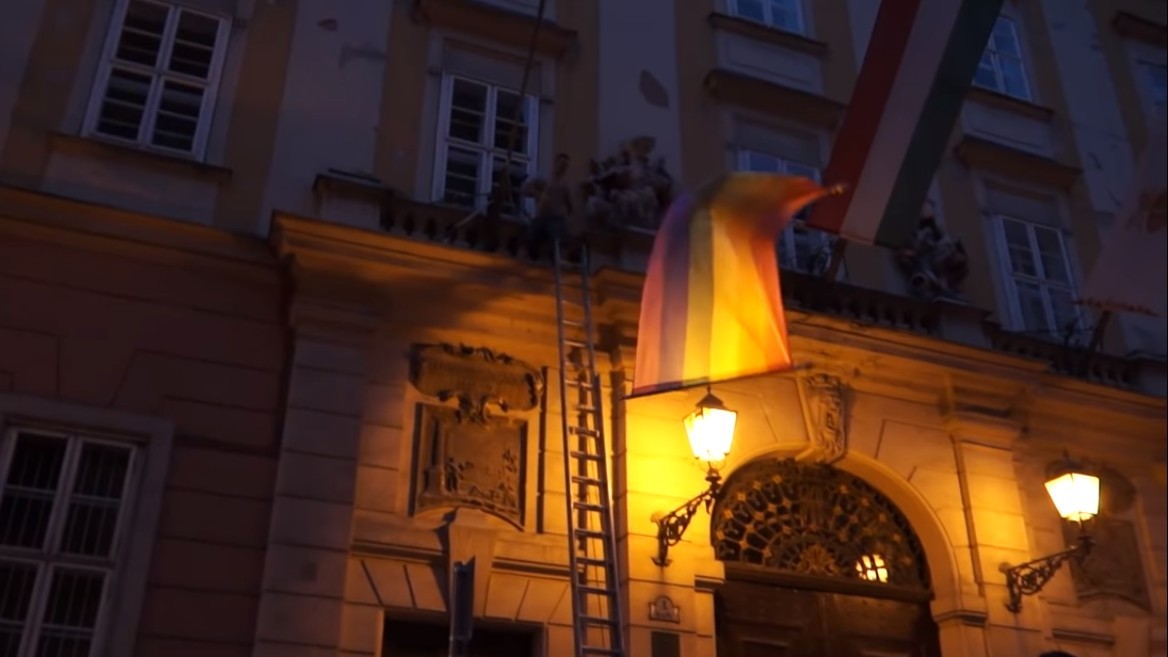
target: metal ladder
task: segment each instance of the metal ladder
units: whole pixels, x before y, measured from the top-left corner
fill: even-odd
[[[558,239],[552,245],[555,276],[560,395],[567,508],[575,657],[603,656],[625,657],[615,538],[602,407],[602,385],[596,367],[595,341],[589,283],[590,265],[587,247],[581,246],[579,263],[565,262]],[[581,319],[570,319],[565,311],[567,305],[579,306],[583,311]],[[565,284],[565,273],[577,273],[580,284]],[[566,300],[566,291],[572,291],[578,298]]]

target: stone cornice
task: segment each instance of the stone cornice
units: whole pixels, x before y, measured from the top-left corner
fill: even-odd
[[[260,240],[182,221],[164,219],[90,203],[68,199],[17,187],[0,185],[0,233],[77,248],[117,254],[140,259],[181,266],[213,269],[220,273],[273,283],[278,282],[279,270],[270,252]]]

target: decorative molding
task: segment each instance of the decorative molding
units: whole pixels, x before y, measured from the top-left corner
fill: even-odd
[[[496,405],[503,411],[528,411],[536,407],[542,397],[544,378],[537,369],[504,353],[496,352],[488,348],[441,343],[437,344],[414,344],[411,355],[410,379],[414,387],[424,394],[436,397],[439,401],[458,400],[458,421],[469,420],[486,425],[490,417],[489,405]]]
[[[760,23],[720,12],[714,11],[709,14],[708,21],[712,27],[760,41],[812,55],[824,60],[829,54],[829,45],[825,42],[813,39],[803,35],[779,29]]]
[[[994,172],[1010,178],[1057,189],[1069,189],[1080,177],[1083,172],[1080,168],[1064,164],[1051,158],[1038,155],[1014,148],[986,139],[965,135],[954,149],[956,157],[969,167]]]
[[[835,128],[842,120],[847,105],[824,96],[788,87],[726,69],[716,69],[709,72],[703,82],[703,86],[712,97],[722,101],[768,113],[820,128]]]
[[[1038,105],[1031,102],[981,87],[971,85],[966,97],[968,101],[972,101],[991,107],[1008,111],[1012,113],[1046,123],[1052,123],[1056,111],[1048,107]]]
[[[1091,531],[1095,546],[1084,561],[1071,560],[1070,567],[1076,593],[1081,600],[1105,597],[1117,597],[1128,601],[1149,612],[1153,609],[1142,560],[1140,547],[1134,523],[1125,519],[1101,515],[1091,521]],[[1069,543],[1075,540],[1079,530],[1070,523],[1063,522],[1063,535]]]
[[[640,229],[652,233],[656,230],[673,197],[674,180],[667,170],[664,157],[650,158],[657,142],[653,137],[639,136],[628,140],[622,144],[620,152],[599,161],[594,159],[590,163],[590,175],[584,185],[585,211],[591,227],[613,229]]]
[[[414,20],[429,23],[450,29],[469,33],[517,48],[527,48],[536,20],[535,16],[508,10],[472,0],[414,0],[412,15]],[[545,18],[541,26],[536,48],[539,54],[560,58],[577,42],[577,32],[563,27]]]
[[[847,450],[848,442],[847,428],[850,390],[840,377],[821,372],[798,378],[798,388],[810,444],[805,457],[818,462],[831,463],[843,457]]]
[[[668,596],[664,595],[660,595],[649,603],[649,620],[673,623],[680,623],[680,607],[676,606]]]
[[[498,417],[484,417],[468,418],[460,409],[421,403],[417,408],[413,510],[419,512],[431,509],[470,506],[495,515],[523,530],[525,505],[527,423],[520,420]]]

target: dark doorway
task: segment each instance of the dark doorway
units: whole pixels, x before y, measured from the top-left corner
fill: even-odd
[[[765,583],[728,580],[717,594],[718,657],[859,657],[872,654],[904,655],[914,657],[940,657],[937,629],[930,616],[927,604],[838,593],[787,588]]]
[[[447,625],[414,621],[396,620],[386,620],[383,642],[382,657],[449,657],[449,630]],[[504,629],[496,627],[481,627],[476,624],[469,650],[470,657],[534,657],[538,654],[535,648],[538,634],[520,629]]]

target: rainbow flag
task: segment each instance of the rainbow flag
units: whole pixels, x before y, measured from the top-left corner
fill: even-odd
[[[760,173],[734,173],[717,179],[693,193],[681,196],[669,208],[654,241],[642,295],[633,394],[640,395],[790,369],[792,361],[781,297],[776,245],[779,236],[791,219],[804,206],[839,190],[825,188],[806,178]]]

